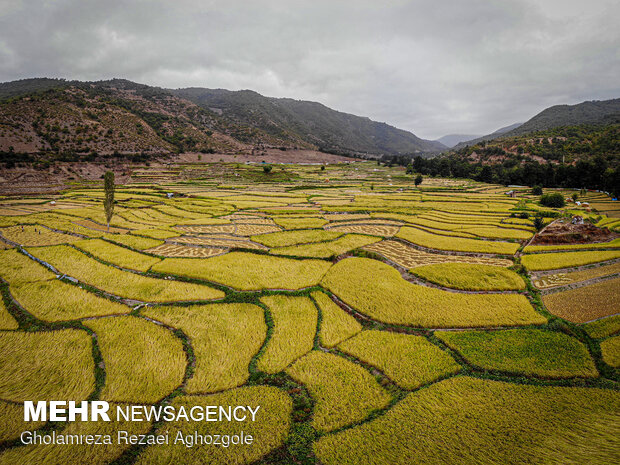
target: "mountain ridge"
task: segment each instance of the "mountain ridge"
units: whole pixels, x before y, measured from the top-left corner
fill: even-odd
[[[202,88],[168,89],[136,83],[125,79],[116,79],[97,81],[80,81],[45,78],[34,78],[0,83],[0,100],[3,104],[0,113],[4,141],[0,145],[0,150],[6,150],[10,147],[31,153],[53,149],[57,151],[104,152],[118,151],[167,153],[182,150],[245,150],[260,151],[266,146],[288,148],[312,149],[338,154],[373,157],[388,154],[416,154],[439,153],[447,147],[432,141],[424,140],[407,131],[371,119],[334,110],[320,103],[286,98],[266,97],[252,90],[234,91]],[[58,126],[33,115],[25,119],[16,112],[27,114],[28,102],[36,102],[39,107],[47,99],[52,114],[56,105],[72,116],[71,124],[92,127],[89,115],[99,112],[95,106],[107,105],[105,112],[119,113],[130,112],[122,116],[149,132],[154,132],[160,140],[152,139],[154,146],[147,143],[121,144],[85,144],[76,141],[82,137],[74,137],[67,144],[62,136],[53,145],[45,137],[56,140],[56,135],[39,135],[40,130],[31,125],[36,121],[46,128]],[[18,132],[10,129],[16,125],[31,139],[43,139],[34,144],[22,141]],[[139,139],[132,126],[122,133],[129,138]],[[90,99],[75,98],[80,91]],[[110,127],[100,124],[99,130],[109,131]],[[200,139],[203,144],[186,143]],[[62,131],[73,133],[63,126]],[[192,107],[190,113],[182,113]],[[11,115],[11,104],[15,113]]]

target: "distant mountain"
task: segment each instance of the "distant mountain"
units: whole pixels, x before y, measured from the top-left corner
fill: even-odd
[[[620,122],[620,98],[616,99],[601,101],[586,101],[582,103],[574,105],[557,105],[548,108],[539,113],[525,123],[507,133],[508,136],[525,134],[563,126],[594,125],[614,124]]]
[[[234,122],[254,127],[275,137],[295,143],[309,144],[326,151],[380,154],[409,154],[421,152],[440,152],[446,148],[443,144],[419,138],[411,133],[380,122],[330,109],[320,103],[283,98],[266,97],[251,90],[231,91],[220,89],[188,88],[173,90],[173,94],[193,102]]]
[[[107,81],[87,82],[42,78],[0,83],[0,151],[12,149],[24,153],[52,152],[57,153],[164,153],[184,151],[260,151],[269,147],[314,149],[334,153],[371,156],[438,153],[448,148],[440,143],[422,139],[407,131],[367,118],[336,111],[316,102],[266,97],[250,90],[234,91],[197,88],[171,90],[139,84],[119,78]]]
[[[547,108],[524,123],[519,123],[503,128],[492,133],[475,139],[462,142],[452,147],[457,150],[469,145],[474,145],[484,140],[488,141],[496,139],[501,136],[511,137],[523,135],[554,128],[561,127],[585,125],[606,125],[620,122],[620,98],[601,101],[587,101],[573,105],[558,105]]]
[[[449,134],[435,140],[449,148],[451,148],[458,144],[458,143],[468,141],[480,137],[480,135],[476,135],[454,134]]]
[[[468,145],[475,145],[475,144],[485,140],[493,140],[521,126],[524,123],[515,123],[508,126],[503,127],[497,130],[490,134],[483,136],[479,136],[456,144],[451,148],[459,149]]]

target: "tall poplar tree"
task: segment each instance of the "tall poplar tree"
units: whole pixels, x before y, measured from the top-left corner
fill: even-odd
[[[114,207],[114,193],[115,189],[114,178],[114,173],[111,171],[107,171],[104,176],[104,190],[105,194],[104,203],[104,207],[107,223],[107,228],[109,233],[110,223],[113,215]]]

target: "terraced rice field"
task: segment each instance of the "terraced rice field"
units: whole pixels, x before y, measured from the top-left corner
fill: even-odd
[[[534,232],[531,219],[538,210],[561,216],[561,211],[542,208],[528,189],[517,189],[519,198],[507,198],[504,186],[427,177],[417,189],[401,168],[354,161],[347,164],[281,166],[294,176],[285,182],[275,181],[254,164],[193,164],[139,170],[136,184],[117,186],[117,205],[109,233],[105,226],[101,186],[72,187],[53,197],[36,196],[0,198],[0,464],[168,464],[329,465],[441,463],[448,464],[618,463],[620,411],[620,262],[616,243],[525,247]],[[45,426],[45,430],[66,434],[167,433],[172,441],[176,435],[253,435],[253,445],[115,444],[104,446],[19,445],[20,432],[44,427],[43,422],[23,423],[23,402],[27,400],[87,400],[158,407],[260,406],[255,421],[72,422]],[[595,194],[600,206],[613,207],[603,194]],[[598,224],[611,226],[618,220],[604,215]]]
[[[462,263],[488,265],[507,267],[513,265],[513,261],[506,259],[498,258],[476,257],[460,255],[451,255],[439,253],[432,253],[412,247],[395,240],[387,240],[366,246],[364,249],[379,254],[401,266],[408,269],[426,265],[445,263]]]
[[[551,313],[572,322],[579,323],[583,323],[600,318],[615,314],[620,312],[619,304],[620,300],[620,278],[616,278],[598,283],[569,290],[557,292],[545,295],[543,298],[545,305]]]

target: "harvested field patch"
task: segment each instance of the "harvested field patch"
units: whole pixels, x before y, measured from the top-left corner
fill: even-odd
[[[336,225],[326,228],[330,231],[336,231],[344,233],[354,233],[385,237],[391,237],[397,234],[401,226],[355,224],[349,225]]]
[[[506,254],[513,255],[519,248],[520,244],[496,241],[489,241],[445,236],[432,233],[409,227],[402,227],[397,236],[410,242],[421,246],[433,249],[456,251],[501,254]]]
[[[379,261],[362,258],[348,258],[339,262],[331,268],[322,281],[323,285],[356,310],[376,320],[388,323],[401,324],[432,328],[439,327],[514,326],[546,323],[546,318],[534,311],[525,296],[513,294],[504,295],[500,294],[460,294],[413,284],[405,281],[395,269]],[[366,289],[362,294],[358,289]]]
[[[273,248],[270,252],[273,254],[322,258],[327,258],[333,256],[337,256],[349,251],[355,249],[380,241],[381,239],[376,237],[370,236],[352,234],[348,234],[333,241],[286,247]]]
[[[331,264],[321,260],[299,260],[242,252],[231,252],[227,254],[202,260],[175,258],[165,259],[161,262],[153,266],[152,271],[174,274],[212,281],[242,290],[281,289],[298,289],[312,286],[318,283]]]
[[[92,357],[92,338],[84,331],[70,329],[64,330],[40,332],[0,331],[0,399],[16,402],[22,402],[26,400],[85,400],[94,389],[94,363]]]
[[[616,391],[602,389],[522,385],[457,376],[410,394],[383,416],[362,425],[332,435],[324,436],[315,443],[314,450],[321,462],[326,465],[351,465],[363,463],[402,465],[417,463],[462,463],[519,465],[528,462],[536,462],[548,441],[567,431],[601,444],[600,434],[607,447],[598,450],[595,461],[599,463],[614,463],[617,456],[617,438],[607,429],[592,432],[586,419],[611,412],[617,425],[617,413],[620,409],[620,396]],[[568,446],[567,457],[578,457],[582,455],[581,442]],[[531,449],[533,444],[541,444],[541,451]],[[592,463],[594,459],[590,458],[575,463]]]
[[[560,250],[572,250],[587,249],[610,248],[620,248],[620,238],[618,238],[607,242],[603,242],[579,244],[569,244],[547,245],[530,245],[524,248],[524,253],[537,252]]]
[[[191,236],[182,236],[169,239],[170,242],[205,246],[210,247],[235,248],[243,248],[259,250],[267,250],[267,247],[244,238],[234,236],[224,237],[215,237],[201,236],[197,237]]]
[[[174,229],[181,231],[185,233],[198,234],[220,234],[222,233],[231,234],[235,232],[235,224],[219,224],[217,225],[208,225],[186,226],[179,225],[174,227]]]
[[[620,262],[607,265],[599,266],[580,271],[565,273],[550,274],[541,276],[534,281],[535,286],[541,289],[545,289],[583,281],[596,278],[610,275],[620,273]]]
[[[62,321],[80,319],[88,317],[127,313],[131,310],[129,307],[98,296],[78,287],[59,280],[49,280],[36,282],[15,284],[10,286],[10,291],[15,300],[31,314],[44,321]]]
[[[271,225],[267,225],[243,224],[235,224],[235,234],[242,236],[252,236],[270,233],[273,233],[281,231],[281,227]]]
[[[297,359],[312,350],[315,336],[318,316],[316,307],[310,299],[305,297],[275,296],[261,297],[261,302],[269,307],[274,326],[273,332],[264,351],[258,360],[257,368],[268,373],[277,373],[283,370]]]
[[[324,347],[330,348],[335,346],[344,340],[360,332],[362,328],[361,324],[337,305],[329,296],[322,292],[313,292],[311,295],[318,305],[321,311],[322,318],[319,335],[320,344]]]
[[[284,231],[268,234],[252,236],[251,239],[264,245],[270,247],[284,247],[299,244],[315,243],[325,241],[330,241],[342,236],[344,234],[340,232],[332,232],[319,229],[312,229],[308,230],[302,230]]]
[[[76,278],[102,290],[121,297],[150,302],[168,302],[178,300],[184,301],[217,299],[224,296],[223,292],[204,285],[159,279],[143,276],[104,265],[68,246],[63,245],[51,247],[32,249],[30,253],[51,264],[60,271]],[[162,261],[155,266],[162,265]]]
[[[88,320],[83,323],[92,329],[97,335],[106,371],[106,383],[101,394],[101,398],[110,401],[155,403],[181,384],[187,363],[181,340],[175,337],[169,330],[140,318],[128,316]]]
[[[581,266],[613,259],[620,258],[620,251],[584,251],[582,252],[542,253],[538,254],[522,255],[521,260],[522,264],[530,271],[535,271],[557,269]]]
[[[198,305],[189,307],[161,307],[151,308],[143,312],[144,315],[162,322],[172,327],[181,329],[190,339],[196,358],[196,367],[194,375],[188,380],[186,389],[188,393],[214,392],[239,386],[247,381],[249,374],[248,367],[252,358],[259,350],[265,338],[267,328],[265,323],[263,309],[254,304],[225,304]]]
[[[112,244],[101,239],[91,239],[77,242],[73,244],[78,248],[102,260],[113,264],[123,268],[136,270],[146,272],[153,264],[158,263],[161,259],[136,252],[120,246]]]
[[[424,337],[400,333],[372,330],[366,330],[338,345],[339,349],[379,369],[402,388],[411,390],[445,376],[459,372],[460,367],[449,354],[431,343]]]
[[[538,329],[523,328],[523,329],[492,331],[438,331],[434,333],[450,347],[461,354],[470,363],[485,370],[496,370],[521,374],[553,378],[596,377],[598,373],[586,347],[576,339],[563,333]]]
[[[291,425],[292,402],[290,397],[278,388],[267,386],[244,387],[206,396],[184,396],[173,398],[172,405],[178,408],[183,405],[188,411],[194,406],[214,405],[229,406],[246,405],[253,408],[260,405],[255,421],[247,421],[243,423],[243,431],[254,438],[253,445],[232,444],[228,447],[216,447],[212,445],[195,445],[189,448],[182,444],[158,445],[147,448],[138,458],[136,464],[141,465],[196,464],[207,464],[238,465],[254,463],[273,450],[281,446],[285,441]],[[164,423],[158,432],[169,431],[171,437],[175,437],[180,431],[184,436],[193,435],[195,430],[199,435],[239,435],[239,424],[235,422],[194,422],[180,421]]]
[[[565,291],[549,294],[543,296],[543,301],[548,310],[555,315],[575,323],[583,323],[600,318],[618,313],[619,312],[618,303],[620,300],[620,278],[616,278],[594,284]]]
[[[478,290],[497,290],[501,291],[510,290],[523,290],[527,287],[522,277],[513,271],[500,267],[487,265],[456,263],[443,263],[421,266],[411,270],[412,273],[421,278],[439,285],[451,288],[475,291]]]
[[[506,259],[498,258],[476,257],[472,257],[460,255],[452,255],[437,253],[432,253],[423,251],[394,240],[386,240],[364,247],[364,249],[382,255],[386,258],[407,269],[427,265],[445,263],[462,263],[488,265],[503,267],[513,266],[513,261]]]
[[[330,431],[363,420],[368,414],[374,410],[386,407],[392,398],[377,382],[371,374],[359,365],[344,358],[318,351],[312,351],[287,369],[287,373],[297,381],[306,385],[311,395],[316,401],[311,425],[320,431]]]
[[[620,367],[620,336],[616,336],[605,340],[600,345],[603,358],[606,363],[611,366],[616,368]]]
[[[147,250],[146,251],[153,254],[167,257],[206,258],[222,254],[227,252],[227,249],[220,248],[200,247],[185,246],[183,245],[166,243]]]
[[[23,246],[40,246],[61,244],[70,243],[80,240],[79,237],[67,234],[55,232],[41,226],[28,225],[22,226],[14,226],[0,229],[0,234],[7,239]]]

